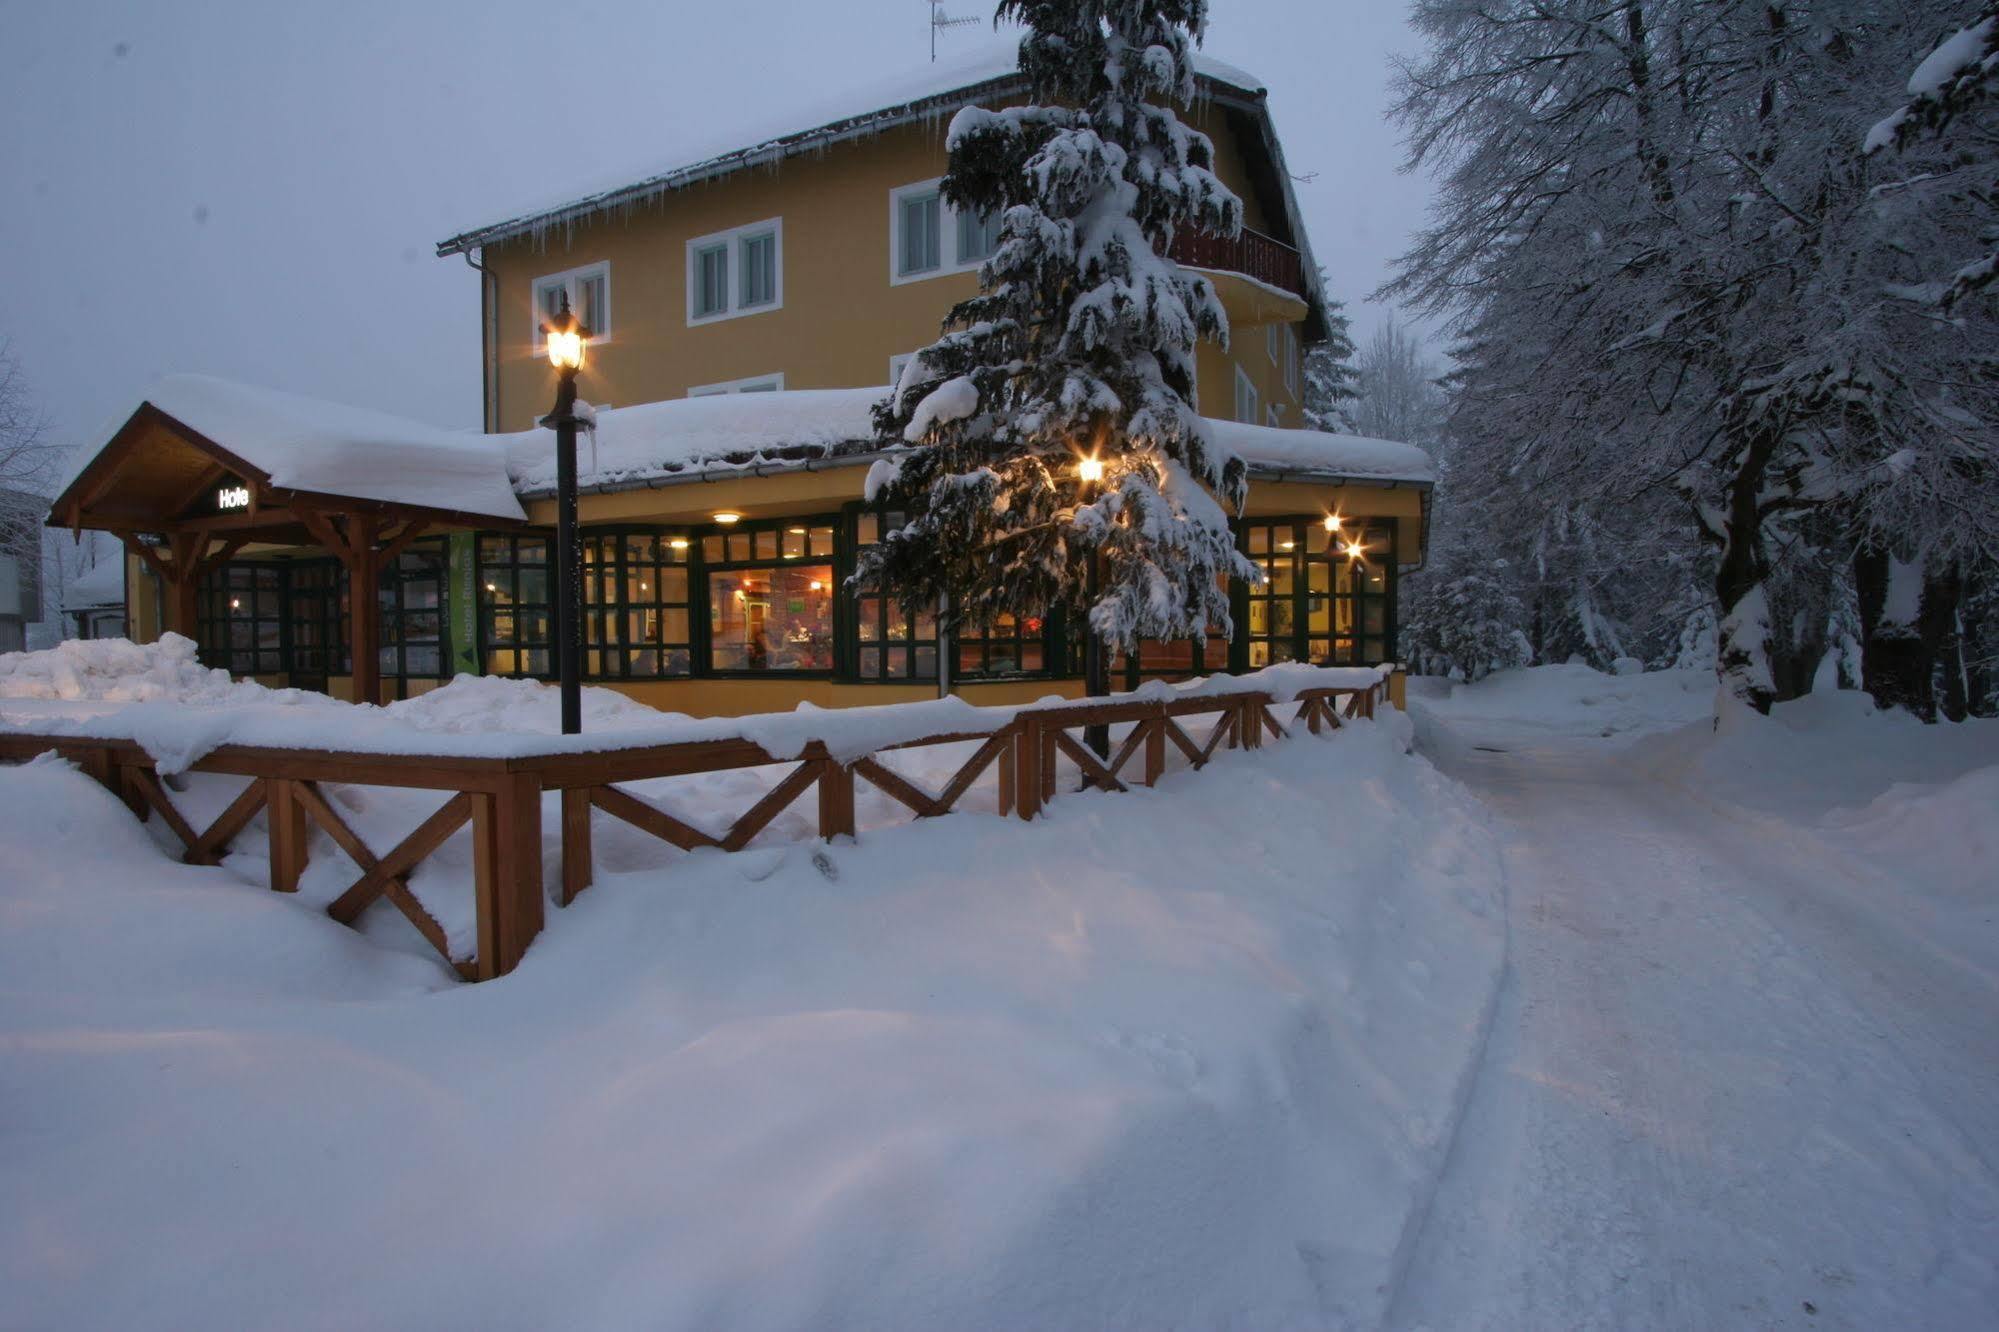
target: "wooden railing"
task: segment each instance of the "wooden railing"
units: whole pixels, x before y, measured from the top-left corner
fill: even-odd
[[[1297,249],[1260,232],[1244,228],[1234,238],[1188,229],[1177,232],[1167,254],[1176,262],[1186,266],[1241,274],[1304,299],[1306,295],[1302,257]]]
[[[206,828],[196,829],[175,804],[152,759],[136,741],[0,731],[0,761],[23,761],[54,750],[113,792],[142,820],[156,815],[182,844],[186,863],[218,865],[232,842],[262,813],[269,830],[269,885],[274,891],[296,892],[309,855],[309,828],[317,826],[360,872],[326,909],[333,918],[349,925],[377,898],[387,898],[465,979],[491,979],[513,970],[543,924],[543,793],[558,792],[562,876],[556,900],[566,906],[593,881],[592,812],[597,810],[682,849],[741,850],[808,791],[817,790],[817,834],[825,839],[856,834],[856,786],[866,782],[921,819],[950,814],[988,771],[996,771],[997,812],[1031,820],[1057,795],[1060,759],[1070,760],[1084,789],[1128,791],[1127,770],[1138,764],[1135,780],[1152,787],[1167,770],[1169,746],[1198,771],[1223,747],[1248,750],[1288,735],[1269,693],[1245,692],[1167,700],[1117,699],[1024,709],[989,730],[934,735],[840,758],[818,740],[782,760],[746,738],[504,758],[341,752],[223,744],[189,766],[190,771],[248,777],[246,785]],[[709,833],[624,787],[644,780],[788,765],[788,770],[720,834]],[[409,889],[409,874],[469,823],[471,827],[476,950],[455,957],[444,929]],[[334,784],[451,792],[443,804],[395,845],[379,852],[354,831],[325,793]],[[1388,700],[1386,679],[1372,685],[1301,690],[1292,722],[1318,734],[1374,714]],[[881,762],[882,755],[968,743],[978,745],[936,792]],[[1114,752],[1100,758],[1083,739],[1085,728],[1129,726]],[[1187,729],[1202,715],[1217,718],[1203,740]]]

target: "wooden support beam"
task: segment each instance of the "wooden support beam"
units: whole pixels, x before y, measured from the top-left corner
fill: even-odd
[[[506,975],[515,968],[543,924],[541,784],[536,772],[511,772],[499,791],[468,795],[474,829],[475,888],[478,947],[476,974],[481,981]]]
[[[363,909],[388,890],[392,880],[401,889],[407,889],[401,882],[406,874],[440,846],[465,823],[470,815],[471,798],[464,792],[450,798],[392,850],[372,865],[363,865],[364,874],[327,908],[328,914],[343,924],[352,924]]]
[[[386,541],[380,553],[380,563],[383,568],[391,567],[412,542],[426,531],[430,525],[426,520],[412,519],[392,538]]]
[[[167,797],[153,772],[147,769],[134,766],[125,769],[126,779],[130,785],[160,817],[190,851],[194,848],[198,841],[198,836]]]
[[[1039,722],[1031,717],[1024,716],[1015,721],[1014,808],[1021,819],[1031,821],[1040,811],[1043,801],[1040,773],[1042,745]]]
[[[1078,766],[1086,785],[1096,785],[1103,789],[1121,792],[1128,790],[1093,752],[1070,736],[1067,731],[1052,727],[1051,732],[1055,746]]]
[[[740,851],[780,813],[817,780],[819,767],[827,760],[809,760],[800,764],[732,825],[721,844],[725,851]]]
[[[1147,724],[1144,757],[1144,786],[1155,787],[1165,770],[1166,754],[1166,728],[1172,724],[1169,719],[1162,717],[1157,720]]]
[[[269,880],[272,891],[296,893],[307,862],[307,815],[299,793],[301,788],[310,784],[283,778],[266,779],[267,792],[266,803],[269,837]]]
[[[354,702],[371,704],[380,703],[380,627],[378,585],[381,566],[374,544],[378,520],[372,515],[359,513],[348,516],[350,640]]]
[[[853,773],[914,811],[920,818],[944,812],[936,798],[908,779],[868,757],[856,761],[852,767]]]
[[[683,850],[722,846],[721,841],[647,802],[638,799],[612,785],[584,788],[594,806]]]
[[[559,904],[566,907],[593,882],[593,856],[591,818],[592,805],[590,788],[571,788],[560,791],[562,884]]]
[[[217,864],[231,841],[266,804],[265,782],[252,777],[239,794],[209,828],[202,832],[194,845],[186,853],[183,858],[189,864]]]
[[[852,767],[827,759],[822,766],[818,780],[819,834],[822,839],[830,840],[840,836],[853,837],[856,831],[855,794],[855,775]]]

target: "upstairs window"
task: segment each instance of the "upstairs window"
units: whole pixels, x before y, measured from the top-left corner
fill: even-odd
[[[689,325],[779,309],[783,302],[783,248],[781,219],[773,219],[690,240],[687,244],[687,317]]]
[[[1235,372],[1235,390],[1234,419],[1240,423],[1259,424],[1260,408],[1260,396],[1253,382],[1241,367],[1237,366]]]
[[[941,194],[938,179],[905,186],[891,192],[891,281],[897,284],[972,269],[989,257],[997,247],[1000,231],[999,216],[962,213],[950,207]]]
[[[1285,386],[1295,398],[1299,393],[1301,376],[1301,346],[1295,326],[1286,323],[1283,330],[1284,353],[1282,362]]]
[[[589,342],[594,345],[608,341],[611,331],[608,263],[598,263],[535,279],[533,286],[533,307],[531,314],[533,345],[539,355],[543,346],[542,325],[557,317],[565,297],[571,310],[590,333]]]
[[[732,394],[781,391],[784,387],[784,377],[782,373],[778,373],[691,387],[688,391],[688,397],[722,396]]]

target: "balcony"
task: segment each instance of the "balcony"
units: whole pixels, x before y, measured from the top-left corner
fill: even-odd
[[[1260,232],[1244,227],[1235,239],[1202,232],[1184,231],[1178,233],[1168,252],[1171,258],[1183,266],[1246,277],[1267,287],[1288,293],[1302,302],[1307,298],[1300,251]]]

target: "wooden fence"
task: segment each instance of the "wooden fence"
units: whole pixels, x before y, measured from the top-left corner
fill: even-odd
[[[316,826],[355,863],[360,875],[326,909],[333,918],[349,925],[377,898],[386,898],[466,979],[485,980],[511,972],[543,925],[543,793],[559,792],[560,904],[569,904],[592,881],[591,814],[598,810],[686,851],[708,846],[738,852],[808,791],[817,788],[817,834],[827,838],[855,834],[856,784],[865,781],[922,818],[949,814],[987,771],[997,769],[998,812],[1031,820],[1057,793],[1059,759],[1071,760],[1085,788],[1127,791],[1129,778],[1151,787],[1166,770],[1169,745],[1202,769],[1221,747],[1252,749],[1287,734],[1267,693],[1245,692],[1162,701],[1121,699],[1025,709],[992,730],[936,735],[884,747],[860,758],[838,759],[817,741],[785,760],[744,739],[502,758],[383,754],[222,745],[189,767],[191,771],[248,777],[248,784],[208,827],[196,830],[175,805],[148,754],[134,741],[0,731],[0,761],[21,761],[54,750],[120,797],[141,820],[157,815],[183,845],[186,863],[214,865],[261,811],[269,832],[269,887],[295,892],[308,861],[309,829]],[[789,770],[718,837],[621,788],[631,782],[789,764]],[[411,872],[469,822],[472,830],[476,952],[454,958],[444,930],[407,887]],[[344,820],[324,788],[343,784],[451,792],[445,803],[388,851],[377,853]],[[1368,687],[1302,690],[1292,722],[1317,734],[1374,714],[1387,700],[1386,680]],[[935,793],[878,761],[881,754],[973,742],[979,747]],[[1114,752],[1101,759],[1080,736],[1086,727],[1130,725]],[[1199,744],[1186,726],[1194,716],[1218,717]]]

